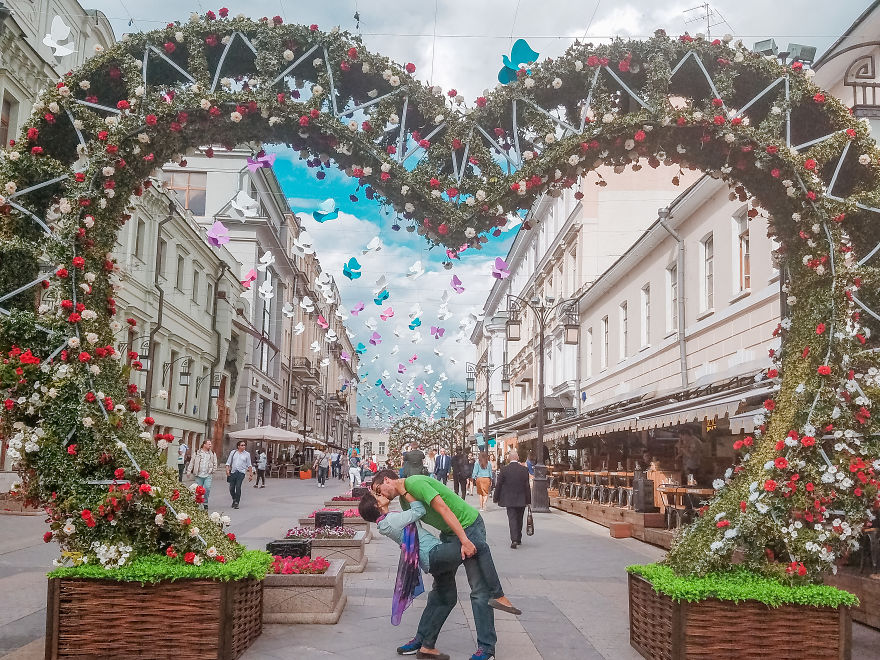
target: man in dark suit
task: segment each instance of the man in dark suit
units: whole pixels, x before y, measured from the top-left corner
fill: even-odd
[[[467,470],[468,464],[467,457],[465,456],[463,448],[457,446],[455,455],[452,457],[451,462],[453,474],[454,488],[455,493],[465,500],[466,495],[468,480],[472,473]]]
[[[434,472],[434,476],[445,485],[447,483],[451,464],[451,460],[447,453],[445,448],[440,448],[440,455],[436,458]]]
[[[410,443],[409,451],[402,454],[403,464],[403,478],[416,475],[426,475],[427,472],[424,466],[425,455],[418,447],[416,442]]]
[[[525,456],[511,452],[510,462],[500,470],[496,483],[493,500],[494,502],[507,509],[511,542],[511,548],[516,549],[522,542],[523,521],[525,510],[531,501],[531,494],[529,486],[529,471],[522,462]]]

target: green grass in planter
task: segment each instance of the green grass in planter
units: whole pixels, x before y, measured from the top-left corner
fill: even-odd
[[[712,573],[705,576],[680,576],[667,566],[656,564],[644,565],[634,565],[627,567],[627,572],[641,577],[650,583],[657,592],[667,595],[674,601],[695,602],[712,598],[725,601],[741,602],[748,600],[758,601],[772,607],[790,604],[823,607],[858,606],[858,598],[851,593],[826,585],[806,585],[790,586],[769,578],[742,569],[724,573]]]
[[[213,579],[223,581],[234,581],[247,578],[264,579],[271,566],[273,559],[269,553],[257,550],[247,550],[237,559],[224,564],[205,557],[201,566],[184,563],[181,558],[172,559],[164,555],[152,555],[135,558],[130,563],[118,568],[106,569],[99,565],[85,564],[74,567],[60,567],[47,574],[51,578],[80,579],[104,579],[122,582],[154,583],[166,580],[173,581],[183,579]]]

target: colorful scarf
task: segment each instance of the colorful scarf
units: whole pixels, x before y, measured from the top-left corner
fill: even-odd
[[[392,603],[392,612],[391,621],[394,626],[399,625],[403,613],[417,596],[424,592],[424,588],[419,561],[419,546],[418,531],[415,522],[404,527],[401,545],[401,551]]]

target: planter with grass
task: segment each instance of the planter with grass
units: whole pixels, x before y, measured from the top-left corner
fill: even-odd
[[[263,579],[271,563],[271,556],[264,552],[250,551],[227,563],[182,564],[169,557],[158,556],[137,558],[127,565],[109,570],[92,564],[60,568],[49,574],[45,657],[49,659],[77,657],[141,657],[147,648],[152,659],[176,659],[185,651],[190,658],[231,660],[242,655],[262,631]],[[193,625],[194,612],[201,618],[198,626]]]
[[[323,557],[328,560],[339,559],[345,561],[345,572],[363,572],[368,562],[365,552],[365,532],[351,527],[331,528],[318,528],[303,526],[289,530],[285,540],[308,540],[311,545],[311,555]]]
[[[328,561],[321,557],[287,558],[276,557],[272,571],[264,580],[263,623],[334,624],[338,622],[348,598],[344,593],[344,561],[337,559]]]
[[[359,516],[358,512],[356,508],[350,508],[343,511],[343,525],[361,531],[365,531],[364,539],[366,543],[370,542],[372,537],[371,530],[371,524]],[[312,512],[308,517],[299,519],[298,524],[301,526],[314,527],[315,523],[315,512]]]
[[[630,643],[645,658],[691,659],[784,657],[788,658],[850,660],[851,628],[850,607],[858,602],[852,594],[826,585],[792,586],[742,570],[702,577],[676,575],[668,566],[655,565],[629,566]]]

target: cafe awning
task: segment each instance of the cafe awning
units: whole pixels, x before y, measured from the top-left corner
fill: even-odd
[[[281,442],[304,442],[303,436],[298,433],[271,426],[260,426],[229,433],[229,437],[235,440],[255,440]]]

